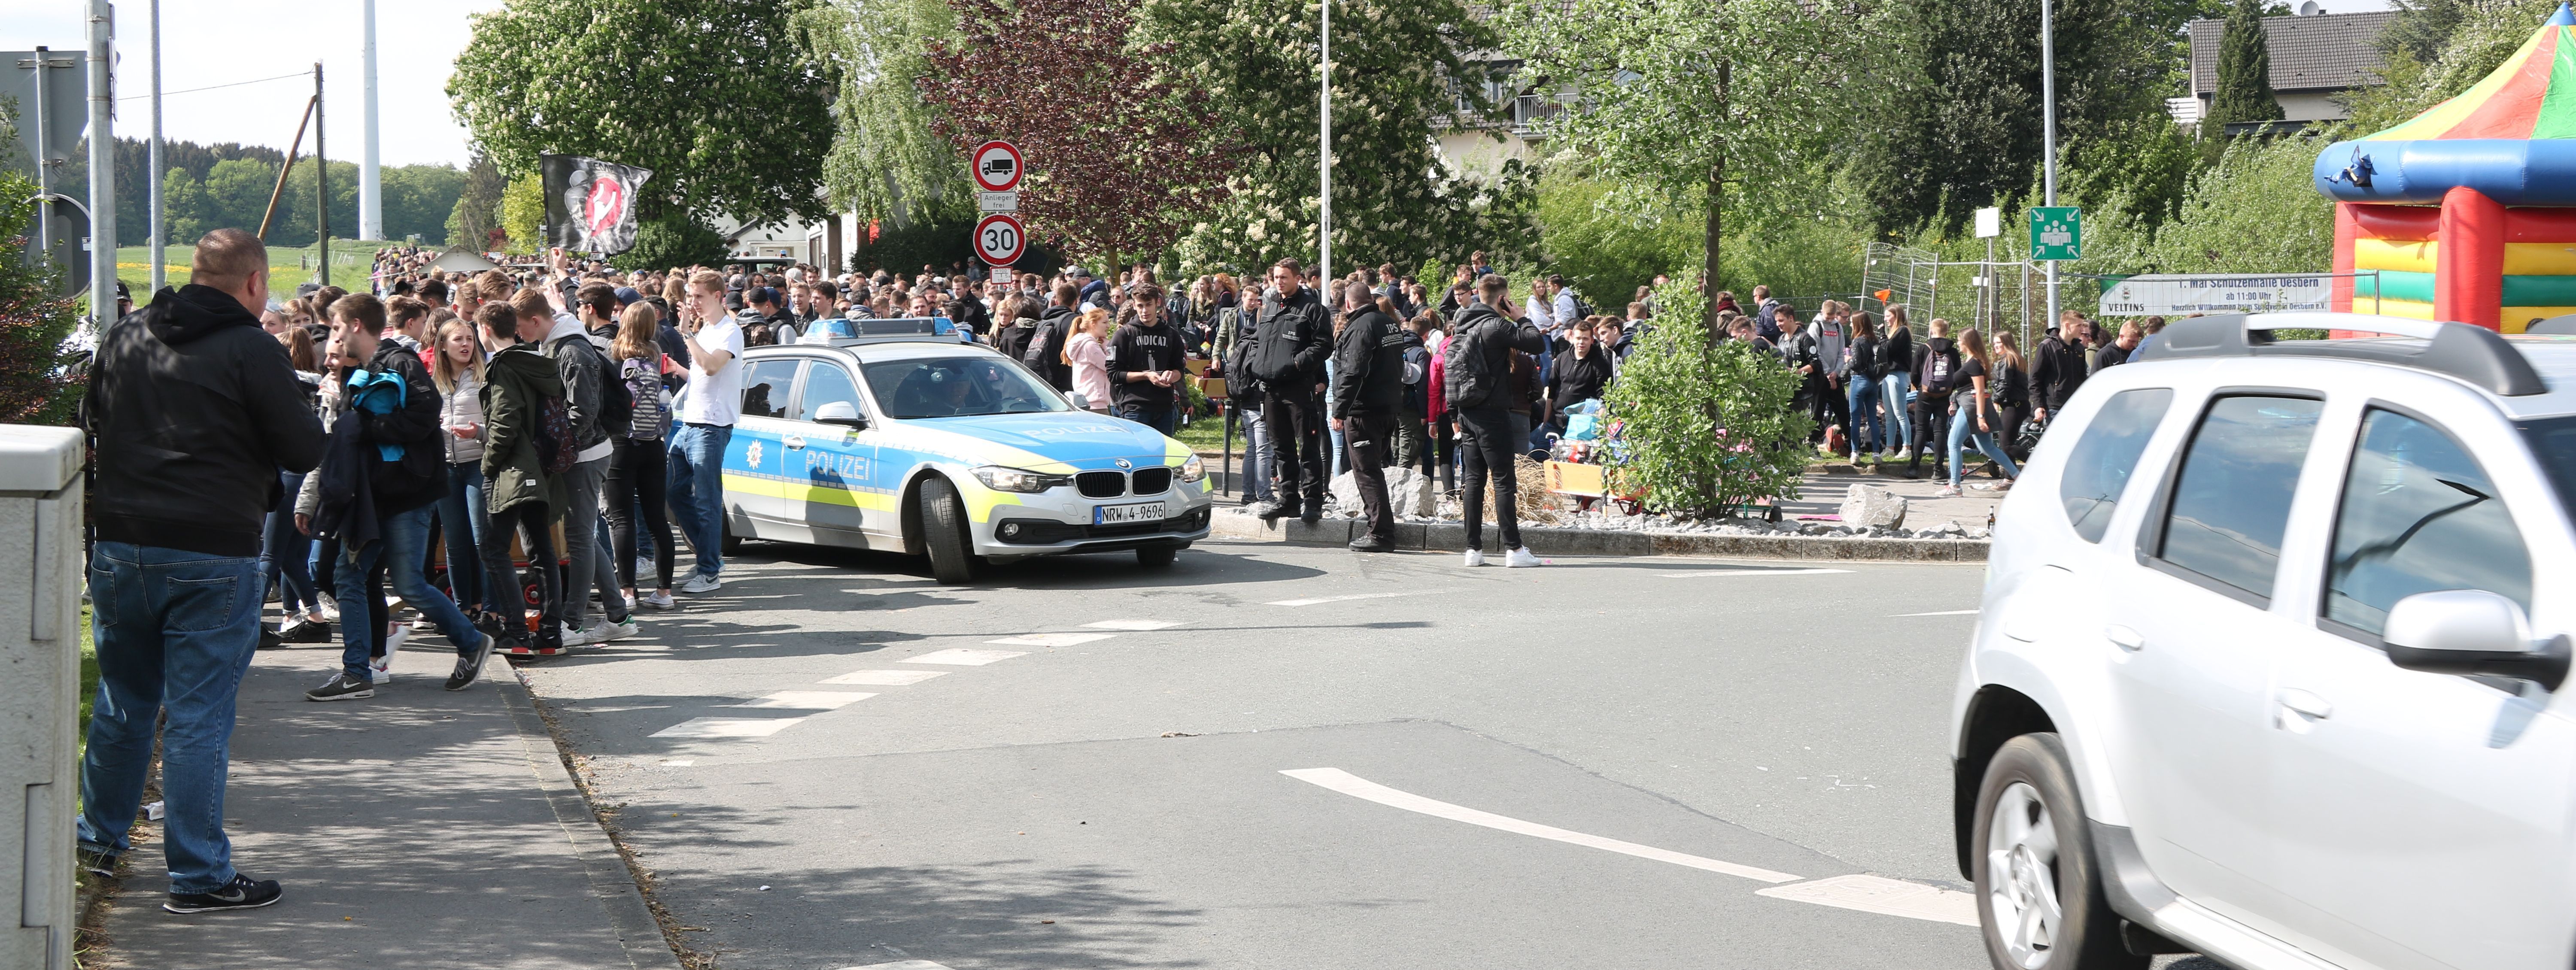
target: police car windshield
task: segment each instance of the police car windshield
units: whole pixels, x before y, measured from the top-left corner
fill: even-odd
[[[1046,412],[1071,410],[1069,404],[1050,388],[1037,382],[1024,370],[998,358],[977,356],[895,359],[860,365],[881,411],[893,419],[915,419]]]

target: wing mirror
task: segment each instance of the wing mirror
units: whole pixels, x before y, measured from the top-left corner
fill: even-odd
[[[2571,638],[2563,633],[2544,641],[2535,641],[2522,608],[2507,597],[2483,590],[2448,590],[2411,595],[2400,600],[2388,614],[2381,642],[2392,663],[2403,669],[2432,673],[2495,676],[2532,681],[2553,692],[2565,681],[2571,666]]]
[[[843,426],[855,430],[867,428],[867,422],[854,405],[846,401],[835,401],[821,404],[815,411],[813,420],[818,423]]]

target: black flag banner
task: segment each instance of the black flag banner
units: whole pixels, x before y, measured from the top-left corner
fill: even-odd
[[[576,253],[618,254],[633,248],[637,237],[636,201],[642,185],[652,176],[649,170],[577,156],[548,154],[539,156],[549,244]]]

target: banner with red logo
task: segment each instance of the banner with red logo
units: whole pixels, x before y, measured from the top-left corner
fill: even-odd
[[[651,176],[650,170],[577,156],[547,154],[540,157],[541,176],[546,203],[546,236],[550,244],[574,253],[618,254],[633,248],[637,235],[636,202],[642,186]]]

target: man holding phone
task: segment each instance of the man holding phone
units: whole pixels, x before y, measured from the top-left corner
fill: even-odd
[[[713,271],[701,270],[690,277],[680,311],[679,330],[691,356],[686,381],[673,408],[679,424],[667,446],[668,503],[678,516],[681,530],[697,553],[696,569],[679,591],[696,595],[720,589],[722,521],[722,465],[739,412],[742,368],[739,359],[744,346],[743,332],[724,308],[724,277]]]

